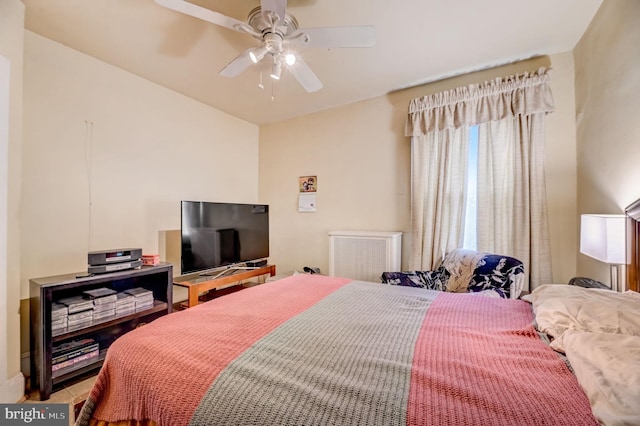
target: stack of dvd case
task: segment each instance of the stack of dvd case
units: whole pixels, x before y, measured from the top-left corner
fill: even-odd
[[[117,292],[109,288],[104,287],[83,291],[83,297],[88,300],[92,300],[94,304],[93,317],[94,322],[99,322],[114,317],[116,313],[115,308],[117,298],[116,296]]]
[[[115,304],[115,310],[117,316],[127,315],[131,313],[135,312],[136,308],[135,302],[135,298],[133,295],[123,292],[121,292],[116,294],[117,298]]]
[[[66,331],[68,324],[68,309],[66,305],[59,303],[52,303],[51,322],[52,334],[56,335]]]
[[[127,290],[125,292],[135,297],[135,307],[136,311],[147,309],[153,306],[154,299],[153,296],[153,291],[139,287]]]
[[[86,338],[83,339],[75,340],[52,347],[52,371],[56,371],[63,368],[73,366],[83,361],[90,361],[99,356],[99,344],[92,339]]]
[[[79,329],[90,326],[93,320],[93,312],[94,304],[92,300],[86,300],[80,295],[73,297],[62,299],[57,302],[67,306],[68,310],[68,319],[67,321],[68,325],[67,329],[70,331]]]

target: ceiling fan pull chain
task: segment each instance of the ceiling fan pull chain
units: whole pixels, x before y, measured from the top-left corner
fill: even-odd
[[[271,79],[271,101],[274,102],[276,98],[275,95],[275,83],[274,79]]]

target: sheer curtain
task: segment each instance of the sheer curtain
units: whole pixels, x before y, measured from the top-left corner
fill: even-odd
[[[463,234],[465,207],[467,168],[468,128],[464,127],[454,129],[450,128],[442,131],[435,130],[425,135],[412,138],[412,213],[412,238],[413,244],[412,257],[409,262],[413,270],[432,270],[441,262],[444,253],[459,247]]]
[[[442,254],[462,245],[465,202],[464,198],[467,166],[468,127],[479,125],[478,162],[478,250],[504,254],[519,258],[525,263],[532,289],[541,283],[551,282],[551,265],[547,222],[544,174],[544,116],[553,111],[553,101],[548,82],[550,69],[542,68],[535,72],[496,79],[482,84],[463,87],[412,100],[404,134],[412,137],[412,253],[409,268],[418,270],[431,269],[437,266]]]

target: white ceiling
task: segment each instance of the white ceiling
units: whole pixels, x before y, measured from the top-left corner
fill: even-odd
[[[285,73],[280,81],[272,86],[267,61],[263,61],[234,78],[219,77],[218,72],[246,48],[260,44],[254,38],[159,6],[152,0],[22,0],[26,7],[26,25],[27,29],[233,115],[257,124],[274,122],[386,94],[398,90],[451,76],[504,64],[539,55],[549,55],[572,50],[590,23],[602,0],[347,0],[288,0],[288,12],[297,18],[300,28],[349,25],[374,25],[378,41],[373,48],[329,49],[308,48],[300,53],[325,87],[316,93],[307,93],[292,76]],[[260,4],[259,0],[190,0],[197,4],[245,22],[249,11]],[[258,88],[261,70],[265,85],[263,90]]]

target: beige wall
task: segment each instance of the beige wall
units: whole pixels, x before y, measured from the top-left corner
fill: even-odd
[[[410,225],[410,140],[402,135],[410,99],[472,83],[479,83],[495,77],[535,70],[540,66],[553,66],[552,85],[556,102],[556,112],[549,116],[547,155],[547,184],[554,189],[548,192],[552,246],[552,254],[569,257],[566,261],[554,263],[553,279],[564,283],[575,274],[575,167],[573,71],[571,54],[562,54],[552,58],[544,57],[467,75],[401,91],[358,103],[262,127],[260,131],[260,200],[271,205],[271,260],[281,272],[300,270],[305,266],[319,266],[324,273],[328,272],[328,232],[334,230],[359,230],[404,231],[403,251],[408,250]],[[317,213],[301,213],[297,212],[298,176],[318,175]]]
[[[24,134],[22,204],[21,208],[22,252],[21,284],[23,300],[29,297],[28,279],[76,271],[87,271],[87,251],[123,247],[141,247],[145,253],[159,253],[164,231],[180,229],[180,199],[217,201],[256,202],[258,198],[258,126],[236,118],[26,30],[24,64]],[[28,351],[28,315],[23,315],[23,351]]]
[[[553,113],[546,117],[547,135],[545,155],[545,165],[546,185],[553,277],[554,283],[566,283],[576,275],[577,254],[579,249],[578,242],[577,201],[576,189],[577,185],[576,137],[575,114],[574,68],[572,52],[551,56],[553,70],[550,81],[556,109]]]
[[[19,311],[20,305],[19,269],[20,261],[20,222],[18,213],[20,202],[20,189],[22,126],[23,116],[22,112],[23,94],[22,88],[24,6],[19,0],[1,0],[0,5],[0,59],[3,63],[0,103],[0,115],[0,173],[1,177],[0,202],[0,273],[0,312],[2,316],[0,323],[0,329],[5,330],[0,337],[0,403],[15,402],[23,396],[24,383],[19,364],[20,343],[19,329],[20,319]]]
[[[180,199],[255,202],[258,197],[258,127],[212,108],[35,34],[27,31],[25,51],[25,117],[22,224],[23,232],[23,297],[28,297],[28,278],[61,273],[86,270],[87,251],[121,247],[141,247],[145,253],[159,253],[158,239],[160,231],[180,228]]]
[[[578,213],[603,213],[618,214],[623,212],[625,207],[640,197],[640,169],[638,162],[640,154],[640,4],[637,0],[605,0],[594,20],[574,51],[576,74],[576,101],[578,181]],[[607,265],[580,254],[578,258],[578,274],[609,282],[609,269]]]

